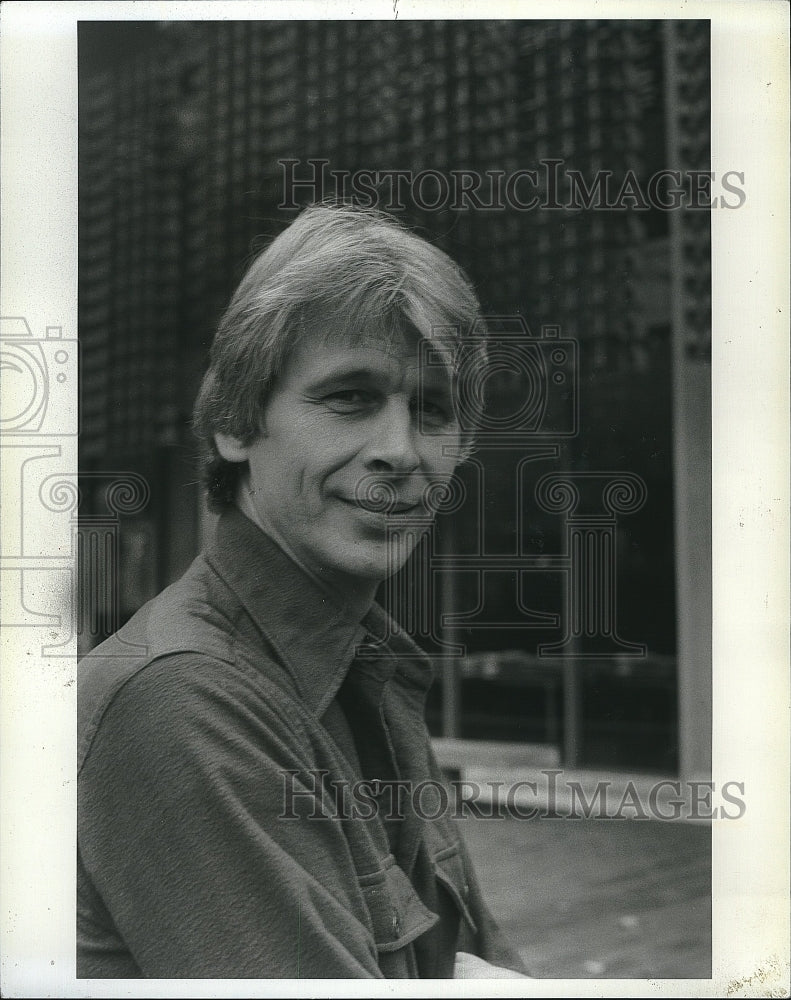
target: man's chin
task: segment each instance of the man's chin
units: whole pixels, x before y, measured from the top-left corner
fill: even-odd
[[[401,540],[391,539],[387,541],[359,543],[350,546],[351,551],[344,554],[345,558],[338,560],[346,575],[373,583],[379,583],[399,572],[406,563],[414,550],[416,544],[406,544]]]

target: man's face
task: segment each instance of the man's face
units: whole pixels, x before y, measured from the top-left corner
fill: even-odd
[[[418,344],[399,337],[389,342],[375,338],[352,344],[341,332],[305,339],[295,351],[269,399],[263,416],[263,435],[246,448],[253,492],[250,499],[260,522],[306,569],[326,579],[378,582],[402,567],[414,547],[421,530],[391,531],[429,513],[422,501],[427,486],[448,481],[458,459],[443,454],[443,446],[459,444],[448,373],[441,367],[424,369],[421,393]],[[380,499],[384,491],[392,500],[389,512],[365,498]],[[422,425],[440,433],[424,434],[418,428]]]

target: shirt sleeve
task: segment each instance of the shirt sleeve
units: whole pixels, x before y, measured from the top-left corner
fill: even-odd
[[[366,912],[342,824],[328,819],[284,818],[285,773],[311,767],[295,724],[276,700],[262,698],[261,679],[229,672],[205,657],[182,654],[151,663],[125,684],[105,712],[80,775],[78,817],[80,858],[95,893],[143,976],[161,978],[381,978],[373,935],[359,915]],[[79,975],[91,975],[91,958],[87,958]]]

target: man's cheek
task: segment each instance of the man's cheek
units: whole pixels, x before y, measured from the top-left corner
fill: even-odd
[[[435,438],[422,437],[420,441],[419,451],[422,468],[428,472],[433,478],[449,476],[453,472],[457,459],[448,456],[445,452],[454,450],[446,446],[453,445],[453,440],[441,437]]]

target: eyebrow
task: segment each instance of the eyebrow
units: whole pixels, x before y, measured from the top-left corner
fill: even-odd
[[[306,388],[312,394],[319,394],[332,389],[342,384],[351,383],[361,384],[366,383],[379,387],[387,386],[392,380],[389,374],[377,368],[362,366],[351,368],[342,368],[320,376]],[[440,392],[452,393],[452,381],[450,377],[443,378],[437,371],[423,371],[422,389],[433,393]]]
[[[381,371],[368,367],[363,366],[354,368],[340,368],[327,374],[320,376],[308,386],[309,390],[314,393],[319,393],[335,387],[339,384],[349,382],[361,383],[366,382],[381,385],[390,381],[389,376]]]

